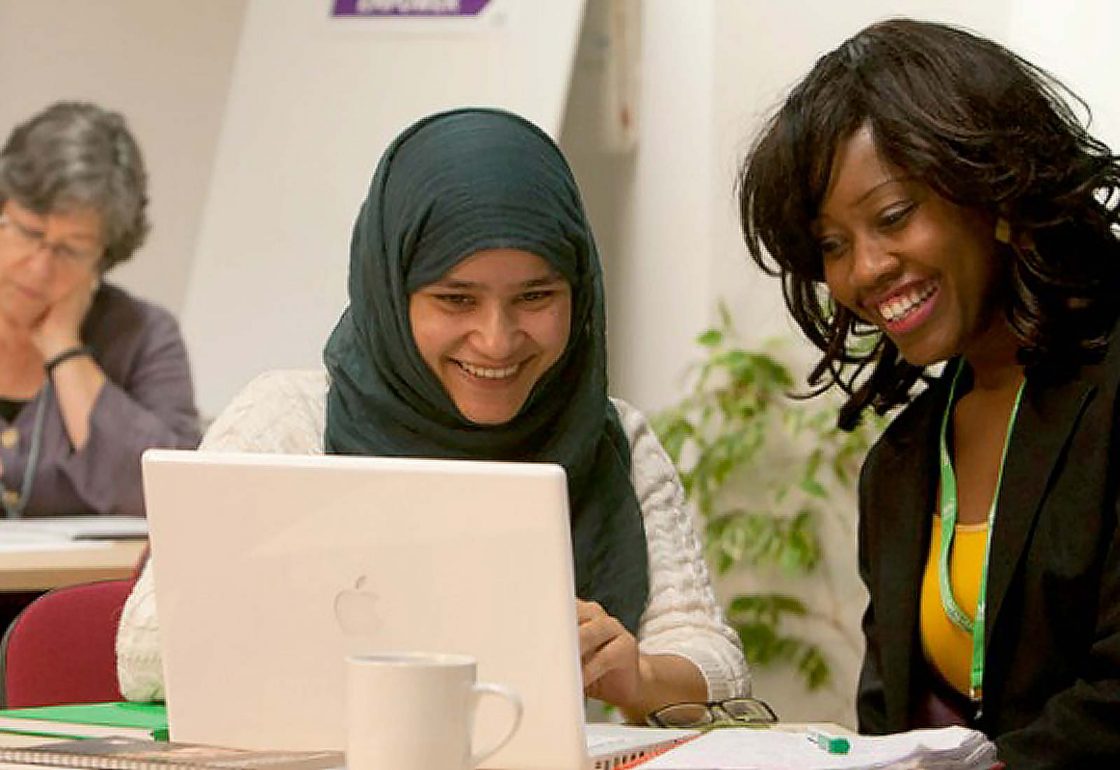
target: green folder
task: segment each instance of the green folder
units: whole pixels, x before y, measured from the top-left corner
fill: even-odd
[[[0,731],[28,735],[40,735],[45,737],[79,739],[116,735],[164,741],[170,739],[165,705],[160,703],[107,702],[101,703],[75,704],[0,710]]]

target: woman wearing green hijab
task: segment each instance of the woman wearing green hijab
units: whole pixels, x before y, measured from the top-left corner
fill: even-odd
[[[498,110],[466,109],[429,116],[405,130],[384,153],[356,222],[351,242],[349,306],[325,345],[325,373],[270,373],[250,384],[212,427],[201,448],[551,462],[562,464],[568,476],[585,687],[589,695],[619,706],[634,720],[667,703],[723,699],[745,693],[748,679],[736,636],[725,624],[713,596],[676,473],[644,419],[634,408],[607,396],[604,303],[600,261],[573,176],[558,148],[543,132],[519,117]],[[142,664],[153,657],[142,632],[155,626],[150,591],[143,578],[125,610],[119,643],[122,690],[127,697],[148,698],[158,694],[158,669]]]

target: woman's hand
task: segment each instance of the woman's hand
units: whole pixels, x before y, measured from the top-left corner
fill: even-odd
[[[641,661],[637,641],[616,618],[610,615],[596,602],[577,600],[577,611],[584,690],[588,696],[628,709],[640,701],[641,682]]]
[[[83,449],[90,437],[90,419],[94,405],[107,377],[91,356],[71,357],[55,368],[50,375],[66,432],[75,451]],[[76,282],[74,288],[52,305],[31,330],[32,341],[39,351],[45,363],[64,351],[81,345],[79,329],[89,309],[98,284],[98,275],[92,272],[87,278]]]
[[[65,350],[80,345],[80,327],[89,309],[98,284],[98,277],[96,273],[91,272],[87,280],[78,281],[70,291],[49,307],[42,317],[31,329],[31,339],[45,362]]]
[[[640,654],[637,640],[617,619],[607,613],[599,604],[577,599],[577,613],[584,688],[585,694],[619,707],[630,722],[638,724],[644,723],[646,714],[670,703],[708,700],[708,685],[698,667],[688,659],[676,654]]]

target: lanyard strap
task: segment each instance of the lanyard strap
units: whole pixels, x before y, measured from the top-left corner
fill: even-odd
[[[1017,417],[1025,386],[1025,379],[1019,386],[1010,416],[1001,455],[996,485],[989,510],[985,549],[983,558],[975,620],[969,618],[956,602],[950,580],[950,558],[958,511],[957,485],[947,444],[948,427],[953,409],[956,386],[964,365],[961,361],[953,378],[940,432],[940,496],[941,537],[939,560],[939,590],[942,606],[950,621],[967,634],[971,634],[973,640],[969,696],[975,702],[981,701],[984,664],[986,600],[992,534],[1004,467],[1013,427]]]
[[[51,384],[48,378],[40,394],[34,419],[28,458],[19,495],[19,499],[13,506],[7,499],[6,488],[0,478],[0,502],[8,519],[15,519],[20,518],[27,504],[36,473],[40,455],[43,429],[46,411],[46,404],[50,400]]]

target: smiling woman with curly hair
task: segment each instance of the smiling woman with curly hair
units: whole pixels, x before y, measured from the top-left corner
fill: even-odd
[[[860,568],[871,598],[864,620],[867,647],[858,696],[860,728],[874,734],[947,721],[967,722],[990,734],[1010,768],[1105,766],[1120,758],[1120,535],[1118,529],[1117,397],[1120,386],[1118,197],[1120,166],[1108,147],[1088,133],[1071,105],[1081,103],[1048,74],[992,41],[951,26],[900,19],[873,24],[821,58],[767,124],[742,167],[739,185],[743,230],[752,259],[780,281],[789,312],[822,355],[809,380],[818,392],[837,385],[849,395],[838,416],[841,427],[855,426],[864,410],[907,406],[867,457],[860,483]]]

